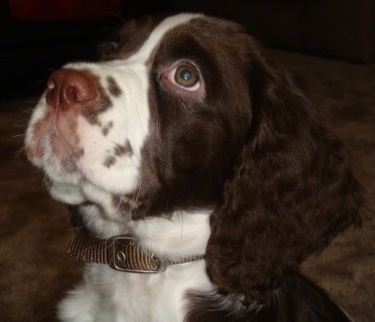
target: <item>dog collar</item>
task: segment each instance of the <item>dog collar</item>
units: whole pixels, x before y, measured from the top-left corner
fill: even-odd
[[[135,241],[133,237],[126,235],[119,235],[106,239],[93,237],[87,234],[79,233],[70,241],[67,250],[68,255],[76,259],[87,262],[105,264],[118,271],[137,273],[155,273],[165,271],[169,265],[175,265],[204,259],[204,255],[199,255],[183,258],[177,261],[173,261],[156,257],[154,254],[145,252]]]

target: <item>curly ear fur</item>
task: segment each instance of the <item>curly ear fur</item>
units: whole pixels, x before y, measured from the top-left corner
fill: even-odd
[[[358,211],[363,202],[360,185],[354,177],[349,164],[347,152],[341,141],[334,137],[321,121],[318,115],[304,95],[287,73],[268,64],[259,53],[250,63],[251,90],[253,119],[246,143],[236,163],[233,177],[226,182],[221,202],[212,215],[210,221],[211,233],[206,252],[208,274],[213,282],[224,293],[243,294],[246,302],[264,302],[280,284],[286,273],[298,269],[298,265],[308,256],[325,248],[336,234],[353,224],[358,225],[362,222]]]

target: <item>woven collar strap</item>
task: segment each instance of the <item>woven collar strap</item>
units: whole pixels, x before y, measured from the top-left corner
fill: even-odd
[[[184,258],[177,261],[172,261],[158,258],[152,254],[146,252],[140,247],[136,243],[133,238],[126,235],[115,236],[108,239],[96,238],[86,234],[77,234],[71,241],[68,246],[67,253],[72,257],[87,262],[106,264],[116,270],[125,272],[142,273],[155,273],[166,270],[169,265],[175,265],[204,259],[204,255],[200,255]]]

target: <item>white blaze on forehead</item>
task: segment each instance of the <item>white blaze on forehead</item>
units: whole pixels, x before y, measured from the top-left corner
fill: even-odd
[[[156,27],[145,42],[141,47],[138,52],[133,55],[133,56],[129,58],[129,61],[133,61],[133,60],[146,62],[155,48],[160,42],[166,33],[172,29],[182,24],[186,23],[195,18],[202,17],[202,14],[188,14],[184,13],[173,16],[169,17],[164,20],[158,25]]]

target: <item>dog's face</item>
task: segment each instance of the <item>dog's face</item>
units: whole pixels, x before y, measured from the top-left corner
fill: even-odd
[[[308,100],[289,74],[268,62],[253,39],[234,23],[200,15],[182,14],[164,19],[153,17],[127,23],[119,32],[115,40],[102,45],[99,63],[70,63],[50,76],[46,90],[34,112],[26,136],[26,149],[29,159],[45,172],[50,192],[56,199],[71,205],[92,203],[103,211],[103,218],[122,225],[129,221],[150,216],[164,216],[176,210],[203,209],[212,211],[210,218],[211,231],[206,250],[207,272],[215,285],[226,293],[244,294],[247,300],[261,300],[282,283],[283,277],[309,255],[324,248],[336,234],[350,225],[360,223],[358,211],[363,202],[360,188],[351,171],[345,148],[327,129]]]
[[[50,77],[45,95],[41,99],[33,116],[26,140],[28,155],[32,162],[43,169],[51,182],[51,192],[58,199],[73,204],[90,198],[85,191],[85,185],[92,185],[113,195],[123,208],[129,204],[132,208],[152,210],[186,207],[213,206],[221,192],[222,184],[231,172],[235,158],[244,142],[251,119],[250,98],[247,70],[238,67],[248,64],[249,55],[243,44],[250,40],[237,25],[197,15],[178,15],[162,21],[155,17],[128,23],[119,32],[117,41],[102,44],[101,62],[94,64],[81,63],[68,65]]]

